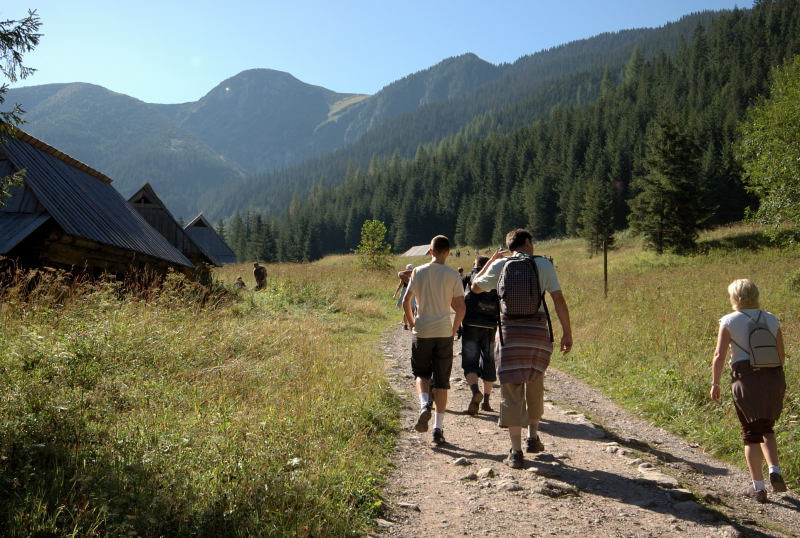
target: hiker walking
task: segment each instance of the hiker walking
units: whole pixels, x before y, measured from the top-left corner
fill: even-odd
[[[410,278],[412,271],[414,267],[413,264],[407,264],[405,270],[398,272],[399,282],[394,292],[393,299],[397,298],[396,306],[402,309],[402,303]],[[403,311],[403,326],[404,330],[408,330],[409,326],[407,317],[405,311]],[[416,300],[412,300],[412,311],[416,311]]]
[[[256,282],[255,290],[260,290],[266,287],[267,272],[265,267],[256,262],[255,261],[254,266],[253,274]]]
[[[528,426],[527,452],[538,452],[545,449],[538,435],[538,425],[543,412],[544,373],[549,364],[553,346],[552,330],[543,293],[548,292],[552,298],[562,329],[560,348],[564,354],[572,349],[572,336],[568,309],[553,264],[548,259],[533,255],[532,233],[523,229],[516,229],[506,235],[506,244],[512,255],[505,258],[507,251],[499,250],[493,254],[486,266],[473,279],[471,290],[478,294],[496,290],[500,299],[500,317],[495,350],[498,375],[501,385],[500,427],[508,428],[512,448],[504,462],[512,468],[524,467],[521,436],[522,428]]]
[[[426,432],[433,408],[429,392],[432,385],[436,389],[433,397],[436,409],[433,434],[433,442],[438,445],[444,444],[443,420],[446,408],[453,354],[453,339],[465,314],[464,290],[458,273],[444,264],[450,252],[449,239],[441,234],[432,239],[429,251],[432,261],[413,269],[403,301],[403,307],[412,329],[412,348],[411,365],[420,402],[420,412],[415,427],[418,432]],[[415,297],[417,301],[417,313],[413,314],[412,301]],[[451,307],[455,312],[455,319],[451,321]]]
[[[476,258],[472,271],[463,277],[463,285],[467,291],[465,296],[466,314],[461,326],[462,348],[462,367],[465,378],[472,392],[471,399],[466,411],[470,415],[476,415],[479,409],[489,412],[493,411],[490,404],[490,394],[496,378],[494,346],[498,315],[497,292],[493,289],[486,293],[475,293],[468,289],[472,280],[488,262],[489,258],[481,255]],[[483,380],[483,393],[480,389],[479,380]]]
[[[759,290],[750,279],[738,279],[728,286],[729,299],[734,312],[722,317],[712,364],[712,383],[710,394],[711,400],[720,401],[720,383],[728,348],[731,347],[731,389],[737,415],[741,425],[745,457],[752,480],[752,488],[748,487],[745,494],[761,503],[767,503],[767,497],[762,466],[762,454],[768,466],[770,483],[774,492],[786,492],[786,486],[779,467],[777,445],[773,427],[775,422],[781,414],[786,388],[783,366],[785,359],[784,344],[779,322],[774,315],[759,308]]]

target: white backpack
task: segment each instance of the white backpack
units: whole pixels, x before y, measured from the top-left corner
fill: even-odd
[[[749,334],[748,347],[745,347],[736,342],[731,335],[731,341],[738,347],[747,353],[749,356],[750,363],[753,368],[769,368],[782,366],[777,348],[777,342],[775,337],[769,329],[767,325],[766,320],[762,318],[763,311],[759,311],[758,315],[755,319],[743,312],[739,311],[749,318],[748,325]]]

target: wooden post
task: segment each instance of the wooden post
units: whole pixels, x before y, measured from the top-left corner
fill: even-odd
[[[607,243],[605,239],[603,242],[603,257],[604,279],[604,297],[607,298],[608,290],[608,275],[607,252]]]

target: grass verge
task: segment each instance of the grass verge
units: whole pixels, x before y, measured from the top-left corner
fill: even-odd
[[[201,306],[192,287],[175,276],[160,291],[143,298],[122,293],[115,282],[74,285],[55,277],[42,283],[27,297],[23,281],[5,291],[0,306],[0,501],[0,526],[8,536],[139,535],[264,535],[343,535],[365,529],[381,508],[380,485],[397,425],[397,403],[385,379],[377,337],[389,321],[391,278],[352,270],[347,260],[328,259],[319,265],[271,265],[268,289],[262,292],[221,292]],[[241,266],[223,269],[217,276],[231,284]]]
[[[587,258],[582,240],[571,240],[538,244],[536,252],[554,256],[573,320],[575,347],[571,355],[554,357],[553,365],[598,387],[625,407],[678,434],[723,459],[744,467],[738,424],[729,391],[723,391],[722,405],[709,400],[710,368],[720,318],[730,311],[726,288],[736,278],[752,278],[761,289],[761,306],[777,315],[781,322],[787,349],[786,377],[788,386],[783,415],[776,426],[782,468],[791,487],[800,487],[800,370],[797,360],[800,301],[797,270],[800,254],[796,247],[775,245],[770,238],[750,226],[743,225],[711,231],[700,238],[701,253],[693,256],[656,255],[642,250],[636,239],[623,238],[609,256],[609,297],[603,297],[602,257]]]

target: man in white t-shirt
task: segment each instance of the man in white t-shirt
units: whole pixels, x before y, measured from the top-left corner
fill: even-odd
[[[444,443],[443,423],[447,400],[453,355],[453,339],[466,311],[463,286],[458,272],[444,265],[451,249],[448,238],[441,234],[433,238],[429,252],[433,261],[413,269],[403,301],[403,307],[412,330],[412,354],[411,363],[421,407],[415,429],[419,432],[427,431],[432,409],[429,393],[432,379],[436,409],[432,442],[439,445]],[[417,311],[415,316],[412,306],[415,297],[417,305]],[[451,321],[451,309],[455,311],[455,319]]]
[[[538,425],[544,410],[543,399],[543,388],[544,373],[549,364],[553,345],[544,300],[542,300],[538,314],[530,317],[507,319],[501,316],[501,321],[498,331],[502,331],[503,340],[496,339],[495,355],[499,380],[501,384],[501,401],[499,425],[508,429],[512,446],[505,463],[514,468],[524,468],[521,435],[522,428],[528,426],[527,452],[538,452],[545,449],[538,435]],[[498,251],[472,280],[471,289],[474,293],[484,293],[496,289],[505,264],[513,257],[532,257],[538,274],[539,290],[550,294],[563,331],[560,348],[563,353],[568,353],[572,346],[571,326],[568,309],[553,264],[546,258],[533,256],[532,233],[523,229],[516,229],[507,234],[506,243],[513,256],[505,257],[506,251]]]

